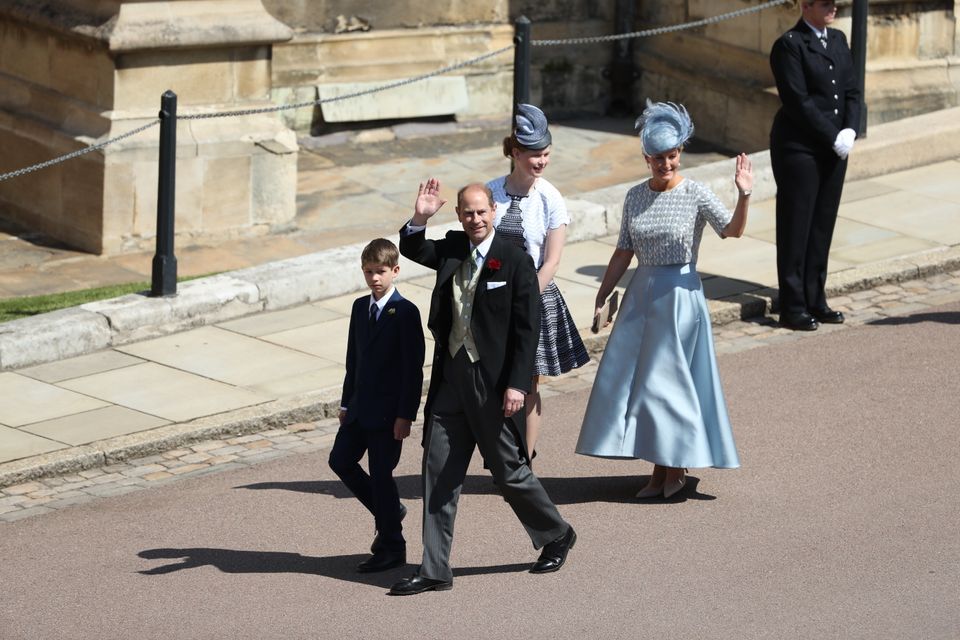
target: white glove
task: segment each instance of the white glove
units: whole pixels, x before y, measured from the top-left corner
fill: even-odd
[[[842,159],[846,159],[853,148],[856,133],[853,129],[845,128],[839,132],[833,145],[834,152]]]

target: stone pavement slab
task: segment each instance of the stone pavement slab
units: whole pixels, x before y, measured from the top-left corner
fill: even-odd
[[[59,441],[31,434],[23,430],[3,425],[0,425],[0,464],[10,461],[24,459],[65,448],[67,445]]]
[[[279,345],[304,352],[323,359],[328,362],[344,365],[346,358],[346,338],[349,327],[349,317],[344,317],[318,324],[311,325],[264,336],[263,340]]]
[[[317,358],[300,351],[285,348],[251,337],[243,335],[215,326],[209,326],[117,348],[122,352],[153,362],[239,387],[252,386],[282,377],[301,374],[331,366],[334,361]]]
[[[896,259],[902,256],[913,255],[937,249],[940,245],[920,239],[911,237],[896,236],[860,245],[849,245],[836,251],[836,256],[839,261],[852,265],[861,265],[875,263],[886,260]]]
[[[39,421],[82,412],[105,406],[106,402],[56,386],[42,382],[12,372],[2,372],[0,376],[0,395],[5,399],[0,405],[0,423],[15,427]]]
[[[88,444],[93,442],[162,426],[171,423],[167,420],[115,405],[111,405],[102,408],[50,420],[33,423],[22,427],[22,431],[36,435],[54,442],[60,442],[73,446]]]
[[[300,374],[290,375],[281,375],[255,384],[245,385],[249,389],[262,395],[272,398],[280,398],[312,394],[318,390],[322,390],[341,387],[344,377],[344,371],[343,364],[331,362],[329,366]]]
[[[866,224],[846,217],[837,221],[831,246],[831,254],[835,255],[849,248],[855,248],[865,246],[899,237],[896,231],[876,226],[872,224]],[[775,243],[775,235],[770,240]]]
[[[151,362],[62,382],[62,387],[104,400],[100,404],[112,403],[175,422],[181,422],[265,402],[269,399],[259,394],[216,381]]]
[[[104,350],[85,355],[36,366],[21,369],[17,372],[43,382],[55,383],[70,379],[121,368],[145,362],[144,360],[115,350]]]
[[[713,234],[704,233],[697,270],[704,274],[721,275],[726,277],[755,283],[757,288],[777,285],[775,245],[746,236],[738,239],[722,239]]]
[[[253,337],[258,337],[298,328],[327,321],[345,315],[316,304],[309,304],[285,310],[266,312],[222,323],[216,326],[241,334]]]
[[[957,180],[960,175],[960,160],[954,160],[935,164],[931,166],[924,166],[876,177],[873,182],[893,190],[905,191],[960,204],[960,195],[955,186]]]
[[[908,191],[898,192],[861,200],[844,207],[844,217],[864,223],[892,230],[900,234],[927,240],[933,243],[950,245],[960,243],[960,203],[937,197],[933,197]],[[960,163],[952,162],[957,168],[960,176]]]

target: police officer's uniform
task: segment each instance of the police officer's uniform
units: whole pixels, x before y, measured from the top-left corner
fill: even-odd
[[[808,313],[824,321],[828,307],[824,291],[828,256],[847,165],[832,149],[840,129],[858,130],[860,118],[860,93],[855,81],[852,56],[843,31],[827,28],[826,47],[803,19],[773,44],[770,60],[782,106],[774,118],[770,142],[772,167],[777,186],[776,213],[777,259],[781,321],[788,325],[791,319],[803,319]]]

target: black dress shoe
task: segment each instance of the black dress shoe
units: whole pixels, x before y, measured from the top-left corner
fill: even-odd
[[[565,562],[569,550],[572,549],[577,539],[576,533],[571,525],[563,536],[544,546],[538,561],[530,568],[530,573],[536,574],[553,572],[559,570]]]
[[[781,314],[779,322],[782,327],[799,331],[815,331],[819,326],[817,320],[811,315],[805,312],[797,314]]]
[[[395,551],[381,550],[362,562],[357,567],[358,573],[371,573],[385,571],[406,564],[406,555],[405,551]]]
[[[400,581],[392,586],[389,592],[390,595],[412,595],[422,593],[428,591],[440,591],[452,589],[452,581],[435,580],[418,575],[414,575]]]
[[[843,313],[826,307],[822,310],[812,310],[811,314],[815,319],[821,323],[830,324],[844,324],[845,318]]]
[[[374,539],[371,544],[370,549],[371,553],[376,554],[382,547],[382,542],[380,538],[379,532],[377,532]],[[407,509],[401,502],[400,507],[400,519],[402,522],[407,513]]]

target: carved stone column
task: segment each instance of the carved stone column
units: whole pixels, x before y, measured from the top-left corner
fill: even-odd
[[[169,88],[179,95],[179,116],[269,106],[271,45],[290,39],[292,31],[265,12],[260,0],[185,0],[155,1],[99,0],[15,0],[0,6],[0,146],[0,172],[15,169],[118,136],[157,117],[162,92]],[[292,223],[295,213],[297,139],[273,114],[201,120],[181,120],[178,133],[177,238],[201,241],[209,238],[260,233]],[[151,247],[155,233],[158,127],[100,150],[35,173],[0,183],[0,217],[94,253],[114,253]]]

